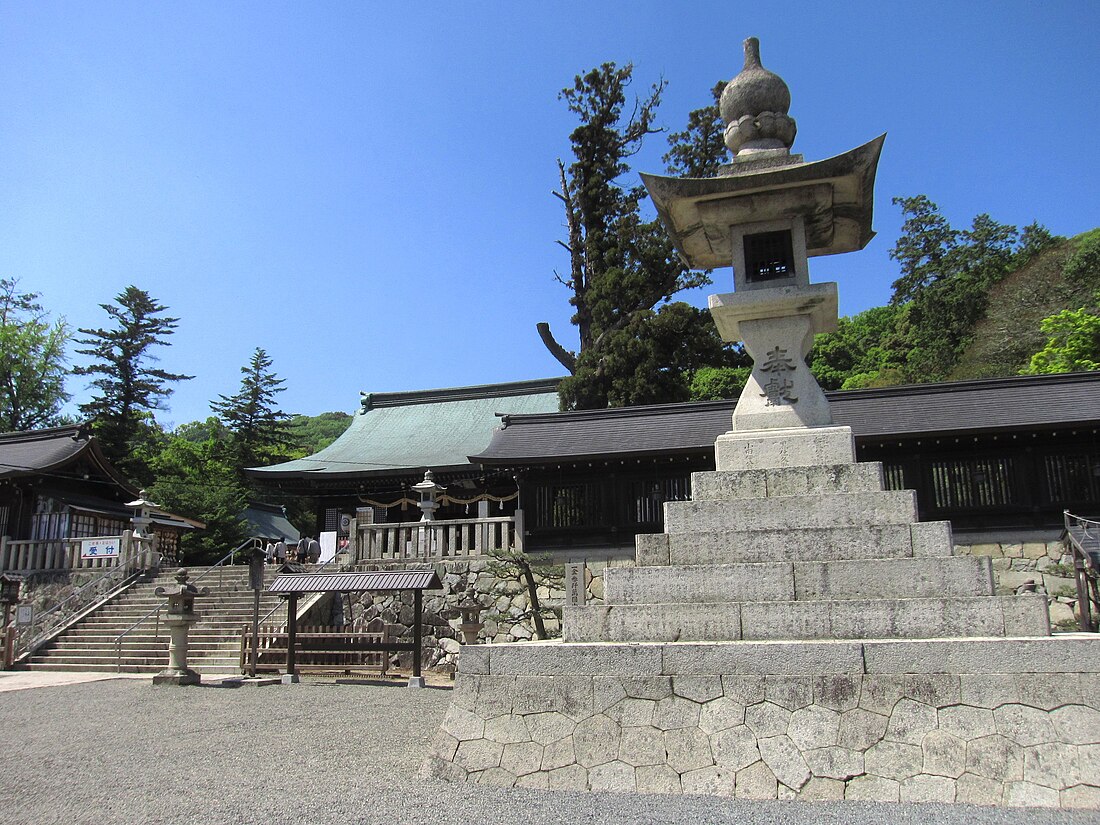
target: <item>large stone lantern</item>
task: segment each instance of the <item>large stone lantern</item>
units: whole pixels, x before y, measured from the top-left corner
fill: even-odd
[[[187,666],[189,626],[199,620],[200,616],[194,609],[195,596],[206,596],[209,592],[208,588],[200,589],[188,581],[189,575],[187,569],[179,568],[175,575],[175,584],[165,587],[156,587],[155,595],[166,597],[168,603],[164,622],[170,629],[169,663],[167,668],[153,677],[153,684],[198,685],[201,681],[201,675]]]
[[[871,228],[874,180],[884,135],[832,159],[808,163],[790,151],[797,129],[789,114],[790,92],[781,78],[761,66],[758,40],[745,40],[745,68],[726,86],[720,101],[726,144],[735,157],[715,177],[691,179],[641,175],[665,226],[685,263],[696,270],[733,266],[734,292],[709,296],[710,311],[724,341],[742,341],[754,362],[751,376],[739,398],[730,431],[716,442],[716,463],[719,470],[853,461],[854,445],[849,428],[834,427],[826,397],[804,361],[816,333],[835,331],[838,311],[836,283],[810,284],[807,258],[862,249],[875,234]]]

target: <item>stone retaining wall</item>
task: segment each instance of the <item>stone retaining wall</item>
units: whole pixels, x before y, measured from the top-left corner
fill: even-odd
[[[1066,641],[980,642],[951,649],[930,643],[823,643],[788,647],[781,669],[805,667],[809,673],[706,674],[708,651],[698,645],[663,653],[664,670],[677,655],[679,675],[544,675],[538,657],[487,647],[464,654],[452,704],[421,771],[426,775],[507,787],[712,794],[755,799],[849,799],[1100,808],[1100,674],[1094,672],[944,673],[828,672],[848,668],[897,669],[889,663],[969,661],[973,671],[1007,656],[1006,666],[1031,670],[1036,660],[1073,658],[1096,650],[1065,647]],[[661,672],[660,658],[652,664],[642,661],[658,646],[585,646],[557,667],[585,671],[583,658],[603,661],[596,671]],[[767,647],[735,653],[742,672],[770,656]]]
[[[1077,619],[1075,614],[1077,598],[1073,573],[1073,560],[1060,540],[1049,542],[995,543],[954,546],[955,555],[989,556],[991,560],[997,595],[1010,595],[1029,581],[1034,582],[1039,591],[1048,594],[1051,626],[1055,629],[1067,630],[1076,629]]]
[[[455,608],[467,598],[472,597],[486,608],[480,617],[484,625],[478,636],[480,642],[494,644],[535,639],[534,623],[530,618],[518,619],[530,610],[530,602],[526,587],[514,581],[496,579],[486,571],[488,560],[484,556],[436,564],[445,592],[425,592],[422,617],[424,654],[422,665],[439,670],[453,672],[460,648]],[[391,632],[399,636],[410,635],[413,621],[412,595],[403,592],[394,594],[357,594],[348,600],[343,611],[343,622],[364,624],[378,618],[391,626]],[[588,567],[586,578],[586,599],[602,600],[605,563],[597,562]],[[539,586],[538,595],[543,606],[560,610],[565,595],[561,582],[549,587],[545,582]],[[545,618],[546,629],[551,636],[560,635],[560,622],[553,618]],[[386,569],[383,564],[362,569]]]

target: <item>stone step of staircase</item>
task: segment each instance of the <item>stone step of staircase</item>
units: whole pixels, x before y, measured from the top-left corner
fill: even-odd
[[[675,533],[637,535],[637,562],[639,566],[664,565],[695,565],[859,559],[946,556],[953,552],[950,522],[925,522],[877,525],[861,524],[838,527],[828,526],[760,529],[745,528],[710,531],[694,530]]]
[[[607,568],[604,581],[605,599],[611,605],[681,602],[710,602],[789,601],[843,599],[891,599],[994,595],[994,587],[991,560],[983,557],[953,557],[843,560],[839,561],[782,562],[693,566]]]
[[[671,534],[686,532],[745,529],[762,530],[893,524],[898,525],[918,522],[914,491],[879,491],[868,492],[820,494],[747,499],[670,502],[665,503],[665,532]]]
[[[567,642],[645,642],[832,639],[836,640],[1032,636],[1049,636],[1050,628],[1045,595],[1031,594],[1017,596],[734,602],[715,603],[691,602],[626,605],[594,605],[564,608],[563,639]]]
[[[882,466],[880,462],[855,463],[767,469],[700,472],[692,474],[692,500],[734,500],[783,496],[867,492],[878,492],[883,490]]]
[[[148,613],[165,604],[164,597],[155,595],[156,587],[174,584],[175,570],[163,572],[151,580],[138,583],[61,634],[37,652],[25,664],[31,670],[99,671],[158,672],[167,666],[169,634],[161,612],[158,631],[158,618]],[[239,672],[240,628],[252,621],[254,594],[248,587],[247,567],[216,568],[196,585],[209,591],[195,600],[200,619],[189,630],[189,664],[200,672]],[[260,605],[261,617],[275,609],[266,623],[279,624],[286,622],[285,602],[276,596],[262,594]],[[192,582],[209,568],[189,568]],[[120,661],[118,636],[127,631],[122,640]]]

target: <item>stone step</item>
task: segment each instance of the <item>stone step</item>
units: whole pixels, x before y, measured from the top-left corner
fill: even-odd
[[[604,579],[605,601],[613,605],[681,602],[733,602],[847,599],[922,598],[964,596],[990,596],[994,594],[991,559],[980,557],[961,556],[953,557],[762,563],[692,566],[607,568]]]
[[[881,491],[871,492],[819,494],[722,501],[665,502],[665,531],[669,534],[718,530],[751,529],[758,530],[893,524],[909,524],[917,521],[915,491]]]
[[[925,522],[909,524],[859,525],[840,527],[813,527],[679,532],[674,534],[644,534],[636,536],[638,566],[665,565],[699,565],[785,561],[800,561],[947,556],[953,551],[950,522]]]
[[[883,490],[882,466],[880,462],[858,463],[748,470],[732,470],[692,473],[692,500],[732,500],[827,493],[877,492]]]
[[[111,672],[156,674],[166,667],[167,659],[163,657],[160,661],[150,662],[142,660],[130,661],[124,659],[121,665],[115,660],[65,662],[51,660],[32,663],[31,669],[35,671],[74,672]],[[202,674],[233,674],[240,673],[239,661],[235,658],[233,661],[193,662],[189,661],[187,666]]]
[[[890,599],[868,599],[711,603],[697,602],[629,605],[594,605],[564,608],[563,639],[567,642],[660,642],[761,640],[940,638],[1026,636],[1047,636],[1050,632],[1046,598],[1038,593],[1016,596]]]

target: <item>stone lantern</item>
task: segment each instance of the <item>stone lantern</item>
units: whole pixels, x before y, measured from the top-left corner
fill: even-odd
[[[467,596],[457,607],[460,618],[458,629],[463,635],[464,644],[470,645],[477,644],[478,633],[485,626],[480,620],[480,615],[484,608],[477,600]]]
[[[167,668],[153,677],[153,684],[198,685],[201,681],[201,675],[187,667],[188,639],[189,626],[199,620],[200,616],[194,609],[195,596],[206,596],[210,591],[206,588],[199,589],[188,581],[189,575],[187,569],[179,568],[175,575],[175,584],[165,587],[158,587],[155,591],[156,595],[167,597],[168,603],[164,622],[170,629],[169,664]]]
[[[0,609],[3,618],[2,633],[0,640],[2,647],[0,654],[0,665],[5,671],[11,667],[13,655],[14,637],[11,615],[12,608],[18,604],[21,584],[24,577],[19,575],[6,572],[0,575]]]
[[[126,507],[134,508],[135,513],[131,520],[135,537],[144,538],[150,535],[150,526],[152,522],[151,513],[160,509],[159,505],[147,500],[147,493],[142,489],[139,493],[139,498],[134,501],[126,503]]]
[[[411,489],[419,494],[420,498],[418,505],[422,511],[421,522],[434,521],[434,512],[439,508],[438,497],[439,493],[443,492],[446,488],[437,484],[434,480],[434,476],[431,470],[427,470],[422,481],[412,486]]]
[[[804,360],[816,333],[835,331],[838,311],[836,283],[810,284],[807,258],[862,249],[872,238],[873,186],[884,135],[834,158],[810,163],[790,151],[797,129],[789,114],[790,92],[782,79],[761,66],[758,39],[750,38],[744,42],[745,67],[724,89],[719,106],[733,160],[711,178],[677,178],[641,175],[662,220],[685,264],[697,270],[733,266],[735,292],[709,296],[710,311],[724,341],[742,341],[754,361],[752,373],[737,403],[731,430],[716,441],[717,470],[849,462],[854,458],[854,442],[849,428],[834,426],[828,402]]]

